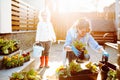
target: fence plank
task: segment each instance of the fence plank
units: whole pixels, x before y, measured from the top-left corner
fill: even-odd
[[[36,25],[38,22],[38,10],[27,4],[20,0],[12,0],[11,7],[12,5],[12,10],[11,8],[12,14],[12,30],[14,31],[29,30],[35,30],[36,29]]]

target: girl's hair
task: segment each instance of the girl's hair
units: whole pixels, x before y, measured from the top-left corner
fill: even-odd
[[[73,25],[72,28],[79,29],[83,29],[85,28],[90,31],[89,32],[91,31],[91,24],[90,20],[89,20],[86,18],[82,18],[78,19]]]
[[[48,22],[50,19],[50,12],[48,10],[44,10],[40,12],[39,16],[39,20],[42,21],[42,17],[44,16],[48,16],[47,17]]]

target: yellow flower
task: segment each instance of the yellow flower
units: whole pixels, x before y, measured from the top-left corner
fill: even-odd
[[[11,60],[10,56],[8,59],[7,57],[7,61],[11,61]]]
[[[9,57],[6,56],[4,56],[3,59],[5,60]]]
[[[57,74],[60,70],[62,70],[66,68],[62,65],[60,66],[56,69]]]

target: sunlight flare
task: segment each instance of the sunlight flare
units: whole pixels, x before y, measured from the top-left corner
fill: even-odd
[[[58,5],[60,13],[61,12],[91,12],[95,11],[102,12],[104,8],[104,7],[108,6],[114,2],[116,1],[114,0],[59,0],[59,5]]]

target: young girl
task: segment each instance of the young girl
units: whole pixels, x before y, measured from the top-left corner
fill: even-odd
[[[43,53],[42,51],[42,56],[40,57],[40,61],[41,65],[40,63],[40,68],[44,67],[44,61],[45,63],[45,67],[48,68],[49,68],[48,62],[49,60],[49,53],[52,40],[54,43],[56,40],[56,38],[54,30],[51,22],[50,21],[50,16],[49,12],[45,11],[43,11],[42,13],[41,11],[40,17],[40,21],[37,26],[36,39],[36,43],[42,45],[44,49]]]

